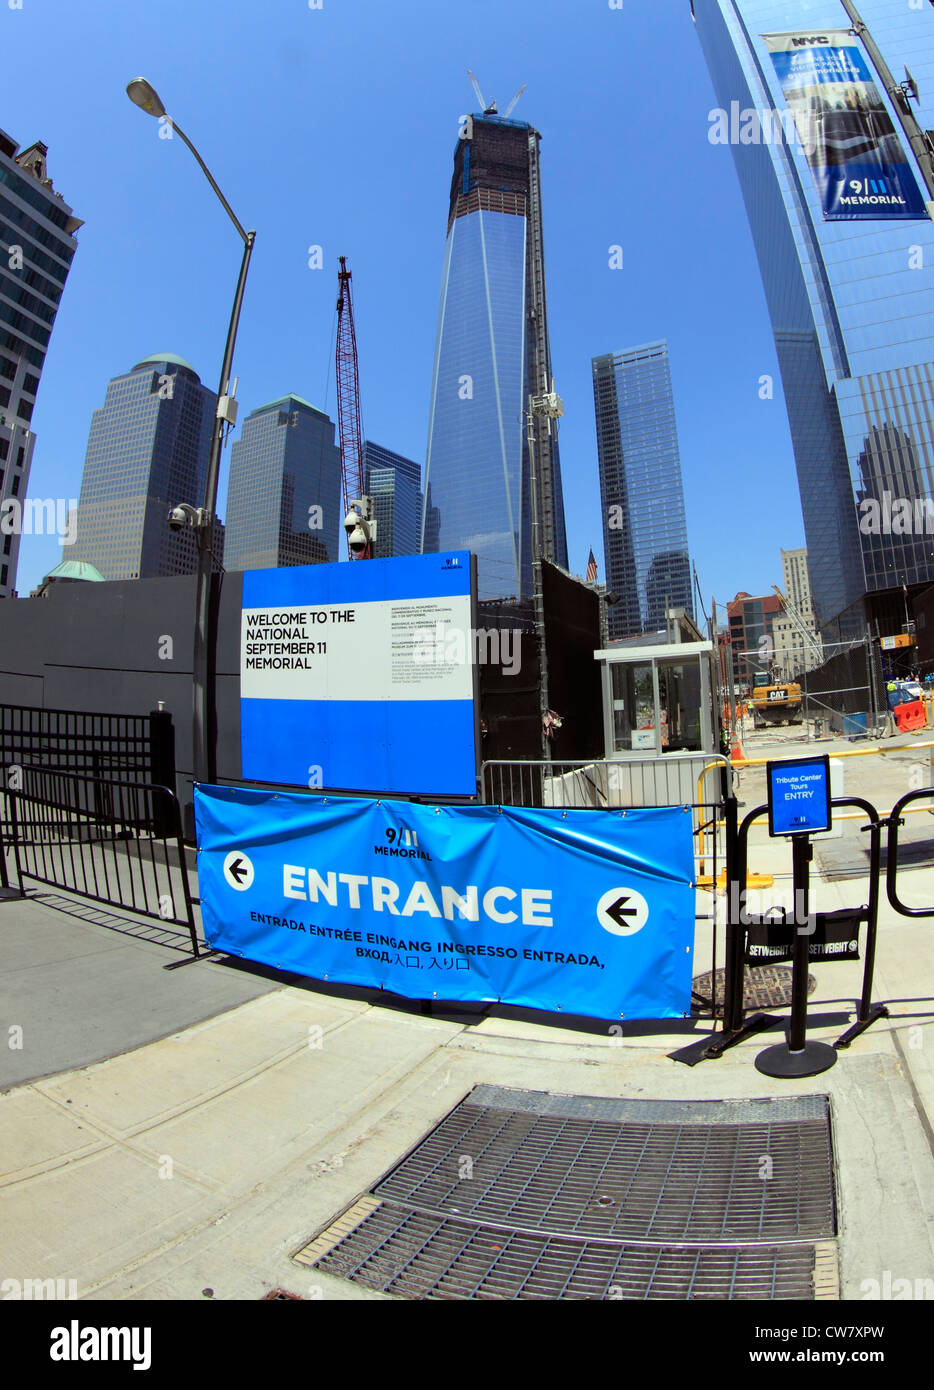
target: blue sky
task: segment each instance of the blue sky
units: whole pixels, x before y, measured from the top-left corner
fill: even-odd
[[[804,544],[792,452],[763,292],[729,148],[707,141],[713,91],[685,0],[535,0],[474,0],[459,6],[421,0],[280,0],[163,0],[148,6],[117,0],[24,0],[19,10],[0,0],[0,49],[4,57],[0,123],[22,146],[43,140],[55,186],[85,222],[51,341],[33,422],[38,437],[29,494],[77,497],[90,421],[110,379],[157,350],[182,354],[215,389],[240,253],[239,239],[182,141],[159,139],[159,125],[128,102],[125,83],[144,74],[199,149],[243,224],[258,231],[235,360],[241,414],[291,390],[336,415],[332,352],[338,255],[347,255],[354,278],[364,431],[372,439],[424,462],[431,370],[452,158],[461,114],[477,109],[466,70],[472,67],[486,96],[504,105],[522,83],[528,84],[515,113],[540,129],[548,302],[555,386],[566,402],[560,437],[571,570],[582,574],[592,545],[604,577],[590,358],[661,337],[670,345],[690,544],[706,605],[781,583],[780,548]],[[23,595],[61,558],[55,538],[23,537],[17,585]],[[775,377],[775,399],[759,399],[759,377]],[[309,269],[308,247],[322,246],[325,269]],[[623,246],[623,270],[610,269],[610,247]]]

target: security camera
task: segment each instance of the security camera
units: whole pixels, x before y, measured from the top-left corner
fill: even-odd
[[[201,515],[200,511],[185,503],[176,505],[168,514],[167,520],[170,529],[176,532],[182,530],[185,526],[198,527]]]
[[[356,555],[366,550],[370,542],[370,538],[365,524],[358,517],[356,525],[352,528],[348,527],[348,543],[351,551]]]

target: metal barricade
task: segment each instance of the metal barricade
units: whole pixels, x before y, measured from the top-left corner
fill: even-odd
[[[6,792],[12,852],[19,886],[24,877],[170,924],[184,926],[190,934],[193,956],[200,955],[178,803],[173,791],[155,784],[99,778],[47,768],[23,767],[20,790]]]
[[[129,784],[135,781],[172,787],[175,779],[175,755],[173,719],[169,711],[157,710],[141,715],[118,714],[0,705],[0,761],[3,789],[16,791],[22,767],[42,767],[85,776],[103,785],[104,780]],[[6,810],[0,800],[0,817]]]
[[[598,759],[561,762],[493,760],[484,763],[481,770],[481,797],[486,804],[602,809],[618,807],[689,805],[696,801],[698,779],[713,765],[729,766],[728,758],[719,754],[691,752],[668,754],[656,759]]]
[[[908,804],[922,799],[934,797],[934,788],[923,788],[906,793],[896,802],[887,820],[888,832],[886,860],[886,893],[890,905],[902,915],[912,917],[934,917],[934,906],[915,908],[906,905],[898,896],[897,883],[899,827],[903,824],[901,813]]]

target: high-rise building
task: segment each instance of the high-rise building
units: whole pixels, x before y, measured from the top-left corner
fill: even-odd
[[[239,570],[337,562],[342,531],[340,451],[334,440],[334,424],[324,412],[292,393],[256,409],[246,418],[240,438],[233,444],[226,509],[226,569]]]
[[[420,553],[421,513],[422,509],[421,468],[419,464],[368,439],[364,447],[364,470],[365,490],[372,500],[372,514],[377,521],[376,556],[382,558]]]
[[[598,454],[603,519],[606,587],[618,600],[608,609],[609,638],[626,638],[666,627],[666,611],[680,606],[693,619],[691,575],[676,424],[667,343],[663,340],[592,358]]]
[[[807,549],[800,548],[786,551],[782,548],[783,590],[792,612],[774,620],[772,624],[776,672],[781,679],[788,680],[821,664],[822,660],[821,644],[814,616],[808,570]]]
[[[778,644],[773,630],[782,613],[781,602],[776,594],[752,596],[741,590],[727,606],[734,683],[743,691],[750,690],[764,678],[767,684],[772,656]]]
[[[922,174],[889,95],[841,0],[692,0],[692,12],[720,106],[709,114],[709,140],[730,145],[755,243],[775,339],[795,455],[817,624],[829,638],[858,637],[872,618],[898,617],[905,586],[930,584],[934,577],[934,536],[863,524],[863,504],[903,498],[907,507],[934,494],[934,315],[931,297],[934,229],[926,210]],[[904,94],[922,127],[934,126],[934,15],[929,5],[857,0],[858,11],[889,68],[897,74],[910,65],[920,93],[920,106]]]
[[[0,519],[0,597],[9,597],[15,590],[22,517],[36,437],[30,426],[41,373],[65,282],[77,245],[74,233],[83,225],[53,187],[46,165],[47,146],[37,142],[18,154],[18,144],[0,129]]]
[[[469,549],[477,554],[480,597],[528,597],[532,592],[531,471],[525,420],[529,398],[551,391],[552,381],[545,290],[538,132],[526,123],[485,113],[467,118],[454,157],[430,407],[422,533],[422,550]],[[567,552],[557,431],[537,419],[534,469],[537,485],[540,553],[566,568]]]
[[[175,354],[160,352],[146,358],[108,384],[104,405],[93,413],[75,525],[75,537],[66,558],[91,563],[107,580],[161,577],[192,573],[197,569],[197,533],[189,525],[175,531],[167,525],[168,512],[180,503],[202,506],[217,395],[203,385],[191,364]],[[223,559],[223,527],[215,520],[212,549],[219,564]]]

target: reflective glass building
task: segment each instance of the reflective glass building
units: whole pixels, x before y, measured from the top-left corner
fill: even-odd
[[[608,607],[609,636],[612,640],[660,630],[666,627],[666,608],[682,607],[693,618],[691,575],[675,415],[667,343],[660,341],[592,358],[598,454],[603,519],[606,587],[619,600]]]
[[[377,522],[375,554],[380,558],[418,554],[420,549],[422,514],[421,465],[368,439],[364,446],[364,474],[365,490],[372,500],[372,513]]]
[[[858,636],[867,618],[878,618],[883,632],[903,613],[902,588],[934,582],[934,536],[915,529],[909,534],[861,529],[865,501],[934,497],[934,227],[923,209],[924,185],[896,113],[839,0],[693,0],[691,7],[720,108],[708,116],[712,144],[726,131],[753,233],[776,344],[798,475],[814,607],[818,624],[828,638]],[[858,10],[898,81],[906,64],[918,82],[922,105],[911,103],[922,128],[934,125],[934,13],[930,5],[858,0]],[[795,64],[831,62],[836,51],[842,71],[857,78],[861,66],[870,81],[827,88],[801,77],[795,90]],[[899,199],[886,178],[836,177],[846,165],[879,157],[906,172]],[[779,139],[777,122],[797,111],[800,123],[784,121],[785,137]],[[815,166],[828,166],[824,189]]]
[[[166,524],[169,511],[182,501],[197,507],[202,504],[216,403],[216,393],[203,386],[193,367],[180,356],[158,352],[109,382],[103,407],[93,412],[77,514],[74,543],[66,551],[66,559],[92,563],[106,580],[148,578],[193,573],[198,566],[195,530],[187,526],[175,532]],[[212,549],[219,562],[223,560],[223,528],[216,522]]]
[[[74,233],[83,225],[53,187],[46,165],[47,146],[37,142],[18,154],[17,142],[0,129],[0,516],[21,519],[36,440],[31,424],[39,381],[66,278],[77,246]],[[8,597],[15,591],[21,524],[0,531],[0,597]],[[3,505],[13,498],[21,505]]]
[[[477,554],[480,598],[529,596],[532,585],[530,471],[525,419],[529,396],[551,390],[551,366],[545,298],[538,132],[526,123],[491,115],[469,117],[455,152],[431,394],[421,549],[427,552],[465,547]],[[557,435],[540,426],[536,457],[542,554],[566,567],[567,551]]]
[[[226,508],[226,569],[240,570],[338,562],[342,533],[340,451],[334,440],[334,425],[328,415],[291,393],[249,413],[240,437],[233,445]]]

